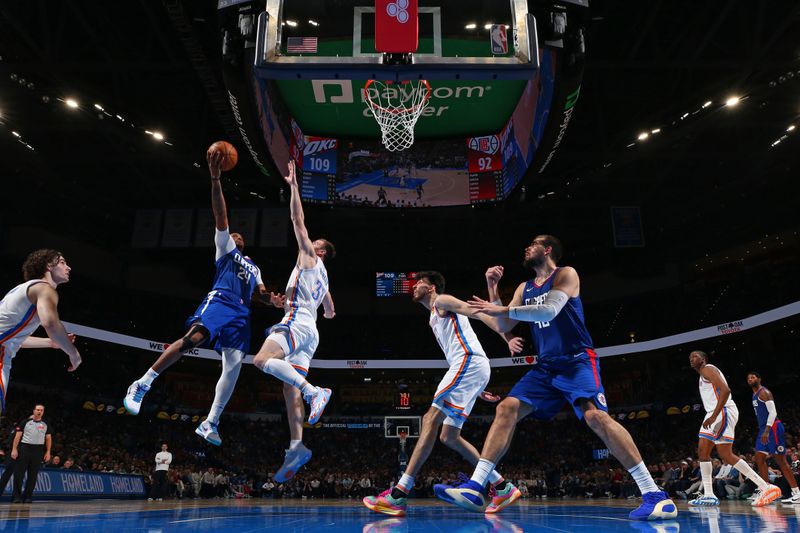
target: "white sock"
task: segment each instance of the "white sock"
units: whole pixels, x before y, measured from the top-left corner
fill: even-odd
[[[744,460],[740,459],[734,466],[739,472],[756,484],[758,488],[762,490],[766,490],[769,485],[766,481],[764,481]]]
[[[401,477],[396,486],[398,489],[407,494],[409,494],[411,489],[414,487],[415,477],[404,473]]]
[[[159,377],[159,373],[155,372],[151,367],[138,381],[142,384],[149,386],[151,386],[155,378]]]
[[[712,480],[713,465],[711,461],[700,461],[701,478],[703,483],[704,495],[707,496],[714,496]]]
[[[659,490],[643,461],[628,470],[634,480],[637,484],[642,495],[652,492],[657,492]]]
[[[487,480],[493,485],[495,485],[500,482],[504,481],[504,480],[503,476],[499,474],[496,470],[492,470],[489,474]]]
[[[268,360],[264,367],[264,372],[269,374],[299,389],[300,389],[305,399],[317,393],[317,388],[309,384],[301,374],[294,369],[291,364],[284,360],[273,358]]]
[[[795,487],[791,489],[791,492],[793,496],[796,495],[800,495],[800,487]]]
[[[222,371],[215,389],[215,396],[207,418],[208,423],[217,424],[221,414],[233,393],[239,374],[244,353],[242,351],[228,348],[223,348],[222,353]]]
[[[476,465],[475,469],[471,478],[472,481],[474,481],[482,486],[485,486],[489,475],[494,470],[495,464],[492,463],[484,459],[480,459]]]
[[[291,441],[290,439],[290,447],[289,445],[290,450],[293,450],[294,449],[302,443],[302,440],[297,439],[299,440],[292,439]]]

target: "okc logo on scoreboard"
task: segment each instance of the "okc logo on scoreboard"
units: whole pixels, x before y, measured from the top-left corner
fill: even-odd
[[[500,147],[500,141],[497,135],[489,135],[491,136],[474,137],[470,139],[469,144],[470,151],[471,150],[491,155],[496,154]]]
[[[338,139],[309,136],[304,136],[305,143],[303,149],[303,170],[305,171],[328,174],[336,174]]]

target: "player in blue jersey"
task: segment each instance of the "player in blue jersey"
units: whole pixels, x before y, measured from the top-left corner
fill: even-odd
[[[625,428],[609,416],[603,386],[600,379],[600,365],[584,320],[579,277],[574,268],[556,266],[563,252],[559,239],[549,235],[538,235],[525,250],[524,265],[534,271],[534,278],[519,285],[509,306],[503,306],[498,295],[498,282],[504,272],[502,267],[491,267],[486,274],[490,302],[474,297],[470,303],[473,308],[495,318],[497,331],[508,332],[519,322],[529,323],[539,362],[513,387],[508,396],[498,405],[496,416],[487,436],[480,460],[469,482],[444,491],[453,503],[472,511],[483,511],[487,506],[486,478],[507,451],[517,422],[530,414],[541,420],[550,420],[560,411],[565,402],[569,402],[578,418],[583,420],[603,441],[614,456],[628,469],[643,495],[642,505],[630,513],[630,519],[647,520],[674,518],[677,514],[677,508],[668,495],[656,486],[632,438]],[[506,333],[505,339],[511,341],[512,337]]]
[[[284,300],[281,295],[267,292],[259,269],[248,256],[243,255],[244,243],[243,237],[237,233],[229,233],[227,210],[220,180],[223,152],[210,152],[207,157],[211,180],[212,209],[215,221],[216,272],[212,289],[187,322],[188,333],[168,346],[149,370],[129,387],[123,403],[127,411],[134,415],[138,414],[144,396],[157,376],[181,358],[184,353],[214,340],[214,349],[222,354],[222,372],[215,390],[215,397],[207,418],[196,429],[197,434],[212,444],[219,446],[221,441],[217,427],[221,413],[232,395],[250,339],[250,306],[253,295],[280,308]]]
[[[753,391],[752,403],[758,422],[759,429],[755,444],[755,459],[760,476],[769,483],[767,460],[770,456],[774,458],[791,489],[791,496],[787,499],[782,500],[783,503],[792,504],[800,504],[800,490],[791,468],[786,459],[787,451],[784,436],[784,427],[782,423],[777,417],[777,412],[772,392],[762,385],[760,373],[752,371],[747,374],[747,382]]]

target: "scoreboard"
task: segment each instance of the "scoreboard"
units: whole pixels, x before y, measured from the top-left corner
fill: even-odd
[[[406,296],[410,296],[416,283],[416,272],[376,272],[376,297]]]

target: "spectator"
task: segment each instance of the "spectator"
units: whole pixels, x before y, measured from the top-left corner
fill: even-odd
[[[171,453],[169,452],[167,442],[161,444],[161,451],[155,455],[155,470],[153,474],[153,480],[151,494],[147,501],[162,501],[166,492],[168,471],[173,458]]]

